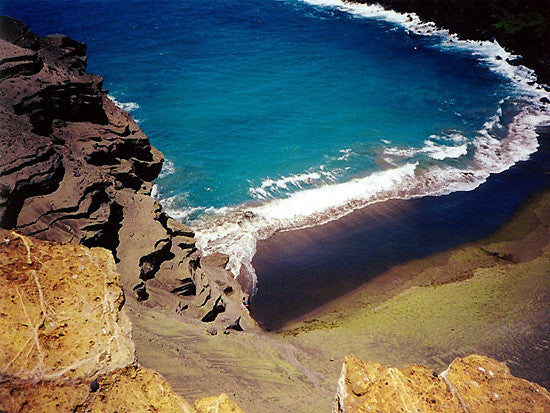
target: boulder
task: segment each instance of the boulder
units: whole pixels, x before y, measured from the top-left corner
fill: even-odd
[[[543,387],[512,375],[505,364],[481,355],[472,355],[455,359],[445,371],[439,374],[425,366],[413,365],[404,368],[386,367],[376,363],[362,361],[354,355],[349,355],[345,358],[339,381],[333,412],[351,413],[356,412],[391,412],[396,411],[419,412],[496,412],[504,411],[541,412],[550,411],[550,393]]]

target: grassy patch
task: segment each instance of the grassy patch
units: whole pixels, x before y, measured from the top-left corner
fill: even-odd
[[[514,35],[525,29],[531,29],[538,37],[546,30],[548,23],[542,14],[535,12],[531,13],[525,13],[511,14],[504,16],[494,17],[498,20],[492,25],[497,29],[501,30],[509,34]]]

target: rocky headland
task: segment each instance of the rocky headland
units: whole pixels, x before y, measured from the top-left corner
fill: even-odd
[[[469,1],[455,0],[380,0],[375,2],[387,8],[404,13],[415,13],[424,21],[434,22],[437,26],[447,29],[465,39],[474,40],[489,40],[496,39],[504,48],[522,57],[514,63],[522,64],[532,69],[537,73],[539,82],[550,85],[550,6],[546,0],[529,0],[525,1],[511,0],[473,0]],[[375,3],[368,0],[353,0],[354,3]]]
[[[152,182],[162,169],[162,155],[154,149],[135,121],[108,98],[100,77],[86,73],[85,45],[62,35],[37,37],[22,23],[3,16],[0,21],[0,228],[0,299],[0,411],[148,411],[240,412],[234,401],[249,412],[330,411],[337,389],[335,411],[386,411],[388,406],[416,411],[441,411],[439,400],[457,411],[499,411],[501,406],[515,406],[519,409],[548,410],[548,392],[539,386],[512,376],[505,365],[479,355],[457,359],[445,373],[435,374],[457,357],[479,352],[507,362],[515,375],[546,384],[547,376],[550,252],[550,194],[539,195],[497,234],[486,240],[395,267],[348,295],[276,333],[260,331],[241,304],[243,291],[224,268],[227,256],[202,257],[196,249],[193,231],[170,218],[151,195]],[[404,365],[422,362],[429,367],[386,368],[381,365]],[[352,352],[371,363],[345,356]],[[344,369],[338,386],[340,362],[344,360]],[[181,397],[198,399],[192,406]],[[228,392],[215,398],[203,396]]]
[[[189,228],[171,219],[151,196],[152,182],[162,169],[163,155],[149,144],[149,140],[132,118],[112,102],[102,88],[102,77],[86,73],[86,45],[62,35],[37,37],[23,23],[3,16],[0,20],[0,125],[0,227],[14,229],[23,234],[51,241],[74,243],[90,247],[104,247],[113,253],[123,284],[127,299],[136,300],[149,307],[160,306],[170,311],[227,328],[237,330],[254,325],[241,303],[243,295],[240,287],[223,268],[224,259],[204,263],[195,246],[194,234]]]

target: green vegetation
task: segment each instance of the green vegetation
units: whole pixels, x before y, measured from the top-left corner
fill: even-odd
[[[548,23],[542,14],[537,12],[530,13],[509,14],[505,16],[493,16],[498,21],[492,26],[509,34],[514,35],[525,29],[530,29],[538,36],[542,35],[546,30]]]

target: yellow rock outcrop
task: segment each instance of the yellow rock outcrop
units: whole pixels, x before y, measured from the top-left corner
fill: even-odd
[[[220,396],[216,397],[209,397],[197,399],[194,404],[194,409],[195,407],[197,413],[244,413],[244,411],[223,392]]]
[[[512,375],[505,364],[481,355],[472,355],[462,358],[458,358],[440,375],[425,366],[413,365],[400,369],[363,361],[352,355],[345,357],[333,411],[349,413],[358,412],[516,412],[550,412],[550,394],[545,388]]]
[[[130,412],[241,412],[240,408],[223,394],[206,402],[197,400],[197,411],[180,396],[173,392],[168,382],[156,372],[138,365],[135,360],[130,321],[122,308],[124,301],[120,280],[111,253],[105,249],[47,242],[24,236],[12,231],[0,230],[0,411],[13,412],[103,412],[107,411]]]
[[[119,278],[111,252],[101,248],[90,249],[77,245],[65,245],[40,241],[11,232],[1,230],[0,238],[0,375],[25,379],[47,380],[61,378],[92,376],[126,366],[134,360],[134,345],[131,338],[131,325],[126,313],[119,311],[124,301]]]

